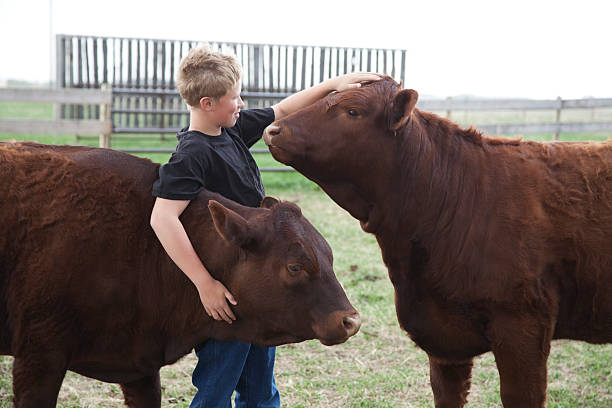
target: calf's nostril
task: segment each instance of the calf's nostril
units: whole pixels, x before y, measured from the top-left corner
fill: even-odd
[[[356,333],[359,329],[361,324],[361,320],[359,315],[355,315],[353,316],[345,316],[343,319],[343,325],[349,335],[352,335]]]
[[[270,125],[267,130],[267,133],[273,136],[280,134],[280,127],[275,125]]]

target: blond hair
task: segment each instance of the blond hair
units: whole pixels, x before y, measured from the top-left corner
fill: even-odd
[[[200,99],[204,97],[211,97],[217,100],[223,96],[237,84],[241,80],[242,70],[240,65],[234,56],[222,54],[214,51],[206,44],[190,50],[188,54],[181,60],[178,71],[177,80],[177,86],[180,94],[187,104],[191,106],[199,106]]]

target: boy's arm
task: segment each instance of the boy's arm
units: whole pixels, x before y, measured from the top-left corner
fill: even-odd
[[[204,266],[195,251],[179,218],[182,213],[189,203],[189,200],[170,200],[157,197],[155,202],[150,222],[153,229],[167,253],[174,262],[193,283],[197,289],[202,303],[208,315],[217,320],[224,320],[229,323],[236,319],[226,300],[235,305],[236,301],[222,283],[214,279]]]
[[[375,81],[381,78],[380,74],[370,73],[364,73],[359,72],[344,75],[328,79],[319,84],[296,93],[286,98],[277,104],[272,106],[275,114],[275,121],[313,103],[333,91],[340,91],[354,87],[360,87],[362,82]]]

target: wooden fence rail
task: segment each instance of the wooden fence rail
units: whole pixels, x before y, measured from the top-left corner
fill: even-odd
[[[602,108],[607,108],[612,107],[612,98],[605,98],[597,99],[593,98],[575,99],[562,99],[560,98],[549,100],[513,99],[488,99],[466,98],[447,98],[445,99],[428,99],[420,100],[417,106],[421,109],[429,111],[492,111],[517,110],[521,111],[530,110],[587,109]]]
[[[67,88],[61,89],[0,88],[0,101],[13,102],[30,102],[59,104],[94,105],[98,106],[99,117],[95,119],[61,119],[57,118],[53,120],[17,119],[6,118],[0,119],[0,133],[34,134],[64,134],[87,135],[99,135],[100,145],[106,147],[110,147],[110,137],[112,130],[112,123],[110,119],[110,106],[112,102],[112,90],[104,85],[101,89],[71,89]]]
[[[109,89],[105,90],[97,89],[74,89],[68,88],[60,89],[38,88],[0,88],[0,101],[17,101],[28,102],[53,103],[98,104],[96,105],[110,104],[112,97],[112,91]]]
[[[488,99],[466,98],[449,98],[443,99],[426,99],[418,101],[417,108],[427,111],[445,112],[448,119],[454,116],[453,112],[478,112],[519,111],[523,112],[536,111],[551,111],[555,113],[555,120],[551,122],[529,123],[473,123],[470,124],[486,134],[502,135],[551,134],[556,141],[561,133],[577,133],[612,132],[612,122],[600,121],[566,122],[562,121],[562,113],[565,111],[581,109],[612,109],[612,98],[557,99],[545,100],[517,99]]]

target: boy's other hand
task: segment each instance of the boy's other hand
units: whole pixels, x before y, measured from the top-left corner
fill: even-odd
[[[212,279],[202,285],[202,288],[198,288],[199,295],[207,314],[216,320],[223,320],[231,324],[236,318],[231,309],[228,303],[228,301],[235,306],[237,303],[233,296],[222,283],[214,279]]]
[[[382,75],[376,73],[364,72],[357,72],[343,75],[329,80],[334,81],[333,87],[336,91],[340,92],[347,89],[360,87],[363,82],[369,82],[376,81],[381,79]]]

